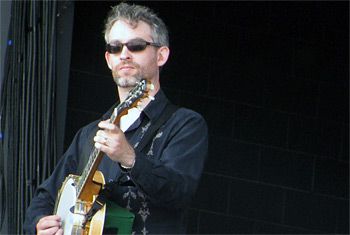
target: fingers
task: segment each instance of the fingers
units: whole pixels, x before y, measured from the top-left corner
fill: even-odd
[[[36,226],[37,230],[37,234],[43,235],[50,234],[62,234],[64,230],[60,229],[60,217],[55,215],[50,215],[52,216],[47,216],[40,219],[37,224]]]
[[[98,132],[94,138],[95,143],[97,143],[101,145],[107,145],[108,137],[106,136],[107,137],[103,137],[101,133]]]
[[[115,147],[119,141],[120,137],[119,134],[117,134],[109,132],[103,130],[99,130],[94,138],[96,148],[102,150],[101,147]]]
[[[51,234],[61,235],[63,234],[63,230],[58,227],[51,227],[53,228],[49,228],[45,230],[37,230],[37,234],[40,235],[53,235]]]
[[[107,120],[105,121],[101,121],[98,125],[100,128],[105,130],[106,131],[113,132],[117,133],[121,131],[117,126],[112,123],[111,123]]]
[[[103,130],[99,130],[94,138],[94,140],[96,143],[96,147],[101,150],[100,148],[104,146],[113,146],[114,140],[118,141],[118,135],[122,133],[118,126],[115,125],[107,120],[106,121],[102,121],[97,125]],[[109,141],[109,145],[108,143]]]
[[[124,134],[117,126],[107,121],[102,121],[97,125],[103,130],[99,130],[94,138],[95,143],[95,147],[99,150],[107,154],[110,159],[116,162],[125,163],[124,165],[135,160],[135,152],[133,148],[129,143]]]
[[[107,141],[110,140],[114,139],[121,131],[117,126],[107,120],[108,121],[102,121],[97,125],[103,130],[99,130],[96,134],[94,140],[97,144],[98,142],[98,146],[103,145],[107,146]]]
[[[60,228],[56,233],[55,235],[63,235],[63,229]]]

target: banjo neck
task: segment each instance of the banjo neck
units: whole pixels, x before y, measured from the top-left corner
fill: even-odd
[[[103,157],[104,153],[94,147],[92,152],[90,154],[89,159],[84,169],[82,174],[79,179],[79,181],[76,186],[77,194],[77,198],[86,201],[93,201],[93,195],[91,195],[91,191],[99,190],[102,186],[102,182],[98,179],[94,178],[95,173]],[[148,92],[153,89],[153,85],[151,84],[149,79],[142,79],[137,87],[130,91],[128,96],[125,101],[118,105],[114,110],[110,118],[110,122],[116,125],[119,124],[121,117],[128,113],[128,110],[136,106],[137,102],[146,97],[153,98],[148,96]]]
[[[92,219],[87,220],[86,214],[90,209],[104,185],[104,178],[102,172],[96,171],[103,157],[104,153],[94,147],[92,152],[91,152],[81,175],[82,176],[72,175],[67,176],[60,189],[55,203],[54,214],[55,214],[61,217],[62,226],[61,226],[65,234],[85,234],[102,234],[105,215],[105,205],[93,215]],[[121,117],[128,113],[128,110],[136,106],[139,100],[148,96],[148,92],[153,86],[149,79],[142,79],[134,89],[130,91],[129,96],[120,104],[115,108],[110,118],[110,122],[116,125],[119,124]]]

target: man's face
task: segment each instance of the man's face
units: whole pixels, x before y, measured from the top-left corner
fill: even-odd
[[[157,82],[159,79],[158,58],[157,48],[153,46],[147,46],[144,50],[137,52],[131,52],[125,45],[121,52],[116,54],[111,54],[106,51],[106,60],[108,65],[112,72],[114,80],[119,87],[133,87],[143,78],[148,78],[153,82]],[[144,40],[149,42],[153,42],[151,36],[151,30],[149,25],[142,21],[138,22],[137,28],[134,28],[125,21],[117,21],[113,26],[109,34],[108,41],[110,43],[116,42],[123,43],[129,42],[130,40],[139,39]]]

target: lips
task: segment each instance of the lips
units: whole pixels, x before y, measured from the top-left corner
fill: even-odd
[[[134,66],[123,64],[125,65],[120,65],[119,68],[120,71],[129,71],[135,68]]]
[[[134,68],[131,66],[123,66],[119,68],[121,69],[119,70],[129,70]]]

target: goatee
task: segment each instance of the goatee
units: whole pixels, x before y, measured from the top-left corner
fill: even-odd
[[[126,88],[127,87],[133,87],[137,86],[140,81],[143,77],[142,78],[143,71],[138,64],[134,63],[120,63],[112,72],[113,78],[117,86]],[[138,71],[137,73],[132,75],[130,74],[126,74],[122,76],[118,74],[118,72],[122,66],[127,65],[125,64],[131,65]]]
[[[113,76],[114,78],[114,80],[118,87],[122,87],[124,88],[129,87],[133,87],[137,86],[140,81],[141,81],[142,77],[140,76],[134,76],[122,77],[118,75],[119,76]]]

